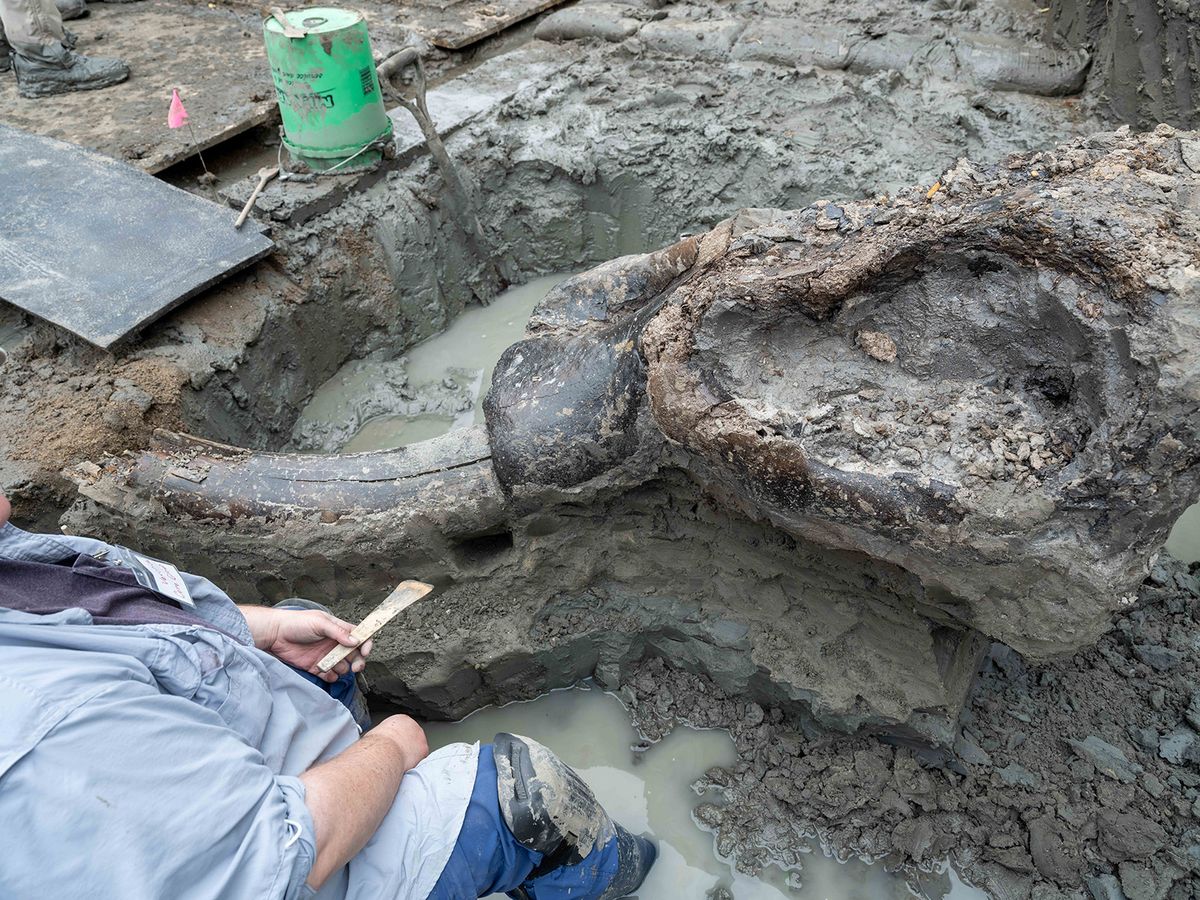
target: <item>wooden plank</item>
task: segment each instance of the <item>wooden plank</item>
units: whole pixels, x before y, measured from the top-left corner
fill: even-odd
[[[278,110],[261,35],[261,19],[256,15],[181,3],[176,0],[147,0],[129,4],[92,3],[89,17],[67,23],[79,37],[78,53],[120,57],[132,68],[129,81],[102,90],[71,93],[31,100],[19,97],[12,74],[0,79],[0,123],[88,147],[154,174],[194,154],[192,128],[201,149],[209,148],[256,126],[278,121]],[[191,128],[168,129],[166,119],[172,89],[178,88],[188,111]]]
[[[352,636],[358,639],[360,644],[370,638],[400,613],[433,591],[433,586],[419,581],[408,580],[401,583],[357,626],[351,632]],[[357,648],[339,645],[319,661],[317,666],[320,672],[327,673]]]
[[[215,282],[265,256],[274,246],[257,225],[235,231],[233,213],[220,206],[98,153],[68,143],[31,134],[0,124],[0,271],[0,298],[59,326],[100,347],[110,347]]]
[[[544,11],[563,4],[567,0],[448,0],[424,0],[420,2],[395,1],[386,5],[396,11],[396,20],[416,31],[436,46],[450,50],[460,50],[500,32]]]

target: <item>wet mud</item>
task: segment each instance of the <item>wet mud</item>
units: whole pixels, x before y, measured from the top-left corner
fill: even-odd
[[[835,741],[804,736],[782,711],[728,696],[708,679],[680,672],[661,660],[650,661],[623,686],[639,729],[653,740],[683,721],[697,727],[729,727],[740,754],[735,766],[711,772],[706,782],[723,790],[728,802],[702,807],[697,816],[717,832],[717,847],[750,873],[776,859],[789,860],[813,834],[840,855],[925,867],[949,855],[966,877],[995,898],[1168,898],[1183,900],[1200,895],[1200,660],[1195,646],[1200,607],[1200,571],[1165,557],[1139,592],[1138,602],[1096,646],[1057,663],[1033,666],[1004,646],[995,644],[959,722],[953,759],[939,758],[909,747],[862,738]]]
[[[281,480],[266,450],[343,446],[367,417],[360,410],[326,433],[307,432],[299,415],[323,383],[356,360],[397,359],[483,299],[472,258],[442,202],[438,173],[419,157],[321,209],[264,203],[279,249],[271,259],[165,318],[119,356],[103,355],[37,322],[2,320],[0,483],[15,497],[19,519],[51,528],[67,507],[66,527],[132,543],[215,578],[241,601],[310,595],[360,618],[401,575],[434,581],[441,592],[380,639],[371,674],[379,694],[425,717],[447,718],[591,677],[627,694],[642,733],[658,738],[680,721],[731,729],[740,759],[709,777],[728,800],[701,813],[723,853],[747,871],[792,860],[814,835],[834,852],[926,868],[951,855],[965,876],[997,898],[1192,898],[1200,896],[1200,762],[1196,574],[1164,557],[1130,601],[1085,589],[1092,572],[1062,573],[1062,585],[1093,597],[1076,635],[1024,634],[1020,615],[985,627],[1051,660],[1032,664],[997,644],[974,684],[975,662],[987,648],[957,591],[928,595],[905,562],[783,531],[710,479],[686,477],[679,455],[631,491],[618,478],[556,487],[533,503],[496,464],[482,428],[467,428],[388,457],[324,457]],[[979,48],[1025,46],[1046,34],[1045,14],[1025,3],[752,2],[598,5],[586,35],[567,18],[545,33],[567,64],[468,120],[447,142],[468,175],[496,264],[509,282],[587,268],[703,233],[747,206],[797,210],[833,244],[857,228],[846,199],[952,197],[945,175],[1002,163],[1010,153],[1047,149],[1106,128],[1103,107],[1070,94],[1083,63],[1072,45],[1020,76],[1039,79],[1038,93],[1013,90],[1004,52],[984,59]],[[909,422],[887,390],[804,407],[812,442],[836,465],[891,472],[929,457],[943,474],[1036,483],[1073,459],[1062,437],[1087,416],[1053,401],[1064,352],[1099,352],[1067,329],[1045,351],[1044,405],[996,423],[983,443],[952,414],[954,398],[936,396]],[[1000,317],[1009,294],[1047,298],[1065,288],[950,247],[942,270],[896,290],[941,295],[937,280],[964,266]],[[885,311],[850,328],[857,352],[883,366],[922,341],[923,329]],[[166,487],[145,495],[113,476],[123,455],[161,446],[163,428],[222,442],[199,450],[183,439],[137,464]],[[801,57],[761,28],[763,15],[822,38]],[[751,385],[755,360],[746,353],[712,382],[723,391]],[[246,498],[242,479],[288,492],[291,512]],[[780,357],[802,369],[806,340],[777,330]],[[450,405],[416,404],[411,415],[458,417],[466,409],[449,387]],[[360,480],[371,496],[353,492],[313,513],[312,498]],[[701,343],[737,329],[733,312],[708,321]],[[1143,179],[1146,196],[1177,189],[1152,172]],[[1138,549],[1145,556],[1171,525],[1164,517]],[[1051,315],[1011,340],[1057,332]],[[862,451],[834,440],[859,425]],[[907,390],[904,371],[890,370],[890,393]],[[1023,530],[990,544],[999,560]],[[1009,187],[1029,187],[1029,158]],[[398,369],[385,404],[406,390]],[[1093,309],[1095,290],[1083,288],[1078,309]],[[547,310],[530,334],[555,328]],[[828,49],[843,34],[854,53]],[[198,484],[218,501],[198,506]],[[1145,170],[1139,150],[1122,165]]]
[[[684,233],[704,230],[744,206],[798,207],[821,198],[872,196],[912,183],[931,184],[962,155],[984,162],[1095,130],[1099,122],[1079,112],[1072,100],[990,89],[913,61],[897,70],[869,73],[761,59],[714,58],[692,45],[647,46],[636,39],[616,44],[563,43],[554,51],[575,62],[478,115],[450,138],[449,146],[471,180],[484,229],[500,268],[515,283],[546,272],[573,270],[670,243]],[[100,428],[96,441],[72,441],[73,427],[49,447],[43,440],[14,441],[0,471],[21,506],[26,495],[66,505],[72,490],[59,474],[64,465],[144,443],[132,422],[127,435],[92,423],[107,412],[108,397],[80,399],[98,365],[123,370],[137,357],[171,368],[182,386],[176,394],[157,395],[135,370],[132,381],[155,398],[143,416],[157,427],[174,422],[208,438],[257,449],[286,445],[300,410],[317,388],[347,362],[383,349],[393,355],[441,330],[477,297],[468,277],[474,267],[452,220],[439,202],[440,180],[427,160],[420,159],[326,211],[299,222],[268,196],[263,215],[274,224],[278,251],[271,260],[157,323],[123,356],[106,359],[37,322],[0,374],[0,390],[17,401],[12,435],[26,409],[80,408],[84,434]],[[923,30],[953,24],[1034,39],[1037,13],[991,4],[973,11],[917,7]],[[842,21],[867,32],[912,7],[861,3],[814,11],[801,4],[782,4],[778,13],[813,15],[830,27]],[[741,18],[722,6],[677,5],[665,20],[683,34],[693,20]],[[638,21],[660,14],[643,9]]]
[[[425,730],[433,748],[457,741],[488,743],[500,731],[534,734],[584,778],[613,820],[632,832],[652,837],[659,850],[658,859],[636,896],[642,900],[663,900],[674,897],[732,897],[744,900],[910,900],[914,895],[925,900],[987,900],[982,893],[965,886],[952,868],[923,872],[888,871],[885,865],[868,866],[856,858],[843,863],[825,854],[817,841],[786,871],[776,862],[754,876],[738,871],[730,859],[717,855],[714,834],[693,818],[693,811],[700,804],[723,803],[724,795],[704,774],[714,768],[729,769],[738,759],[731,736],[724,730],[676,726],[661,740],[648,741],[635,731],[627,711],[617,696],[595,689],[560,690],[533,700],[480,710],[458,723],[429,723]]]
[[[502,292],[485,306],[467,308],[446,330],[412,348],[397,360],[385,349],[366,359],[350,361],[319,389],[301,411],[293,430],[292,446],[296,449],[353,452],[394,448],[433,438],[453,429],[483,424],[483,400],[492,385],[492,372],[502,352],[522,337],[531,311],[553,287],[570,276],[565,274],[540,277]]]

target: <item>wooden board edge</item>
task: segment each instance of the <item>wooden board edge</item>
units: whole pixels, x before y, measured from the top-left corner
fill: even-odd
[[[272,98],[264,108],[249,118],[240,120],[197,144],[179,148],[176,152],[143,160],[118,160],[139,169],[151,175],[155,175],[187,159],[200,151],[209,150],[256,127],[280,122],[278,104]]]
[[[484,30],[471,32],[461,37],[448,36],[446,31],[432,32],[427,35],[430,42],[441,49],[460,50],[501,32],[554,7],[565,4],[568,0],[542,0],[521,13],[515,14],[511,17],[497,19],[495,24]],[[425,31],[418,26],[414,26],[417,30]]]

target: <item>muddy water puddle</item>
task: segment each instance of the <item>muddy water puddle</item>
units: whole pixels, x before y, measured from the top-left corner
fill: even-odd
[[[1181,560],[1188,563],[1200,561],[1200,504],[1196,504],[1185,511],[1173,528],[1167,541],[1166,548],[1172,555]]]
[[[424,440],[483,421],[482,399],[490,388],[493,368],[505,349],[522,338],[530,313],[552,288],[572,273],[543,276],[502,292],[489,305],[470,307],[460,314],[446,330],[413,347],[401,358],[376,357],[351,361],[320,387],[301,413],[293,434],[293,444],[300,449],[351,452],[391,449]]]
[[[911,885],[903,878],[857,860],[841,864],[815,850],[802,860],[802,871],[789,873],[771,866],[757,879],[741,873],[716,855],[713,836],[696,825],[691,812],[700,802],[720,803],[719,794],[699,795],[691,787],[712,766],[730,766],[735,760],[734,746],[727,732],[680,727],[662,741],[639,753],[631,748],[640,741],[621,702],[609,693],[581,688],[554,692],[533,701],[480,710],[458,723],[429,723],[426,728],[431,748],[457,741],[490,741],[496,733],[504,731],[526,735],[544,743],[580,772],[612,816],[636,833],[652,834],[659,847],[659,858],[648,879],[635,896],[641,900],[703,900],[718,886],[730,891],[735,900],[895,900],[916,897],[932,900],[986,900],[986,894],[964,885],[952,871],[924,876],[919,885]]]
[[[342,452],[351,453],[400,447],[442,435],[455,427],[459,420],[457,416],[445,414],[427,413],[414,415],[385,415],[377,416],[365,422],[349,441],[340,448]]]
[[[30,328],[22,315],[6,310],[0,316],[0,351],[7,353],[12,353],[29,332]]]

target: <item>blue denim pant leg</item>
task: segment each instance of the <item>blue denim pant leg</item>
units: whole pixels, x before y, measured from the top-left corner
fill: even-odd
[[[520,844],[509,830],[501,812],[497,792],[497,773],[492,746],[484,743],[480,749],[476,779],[461,829],[450,858],[428,900],[465,900],[500,892],[515,898],[521,888],[534,900],[598,900],[616,875],[619,862],[615,838],[577,864],[561,867],[530,881],[530,875],[542,861],[543,855]]]

